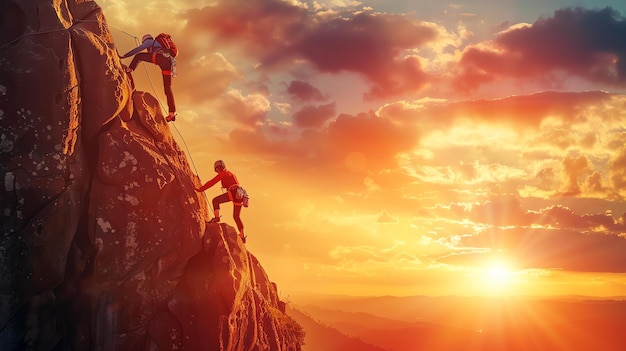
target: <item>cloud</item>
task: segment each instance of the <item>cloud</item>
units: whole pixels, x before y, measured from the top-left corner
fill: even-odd
[[[576,157],[567,157],[561,162],[563,172],[565,176],[566,183],[564,184],[563,195],[577,195],[581,193],[581,187],[579,183],[579,178],[591,172],[591,164],[587,157],[583,156]]]
[[[553,205],[537,211],[523,209],[518,197],[506,196],[483,202],[471,204],[455,203],[449,205],[447,215],[442,207],[437,212],[443,218],[455,218],[475,223],[475,228],[482,228],[471,234],[451,235],[448,240],[455,250],[452,254],[441,256],[438,260],[445,263],[464,265],[481,265],[495,255],[504,254],[511,262],[516,262],[519,268],[537,268],[560,269],[584,272],[626,272],[626,262],[621,258],[626,247],[626,224],[623,218],[614,218],[610,213],[590,214],[578,214],[569,208],[561,205]]]
[[[398,223],[398,218],[390,215],[386,210],[383,210],[377,219],[377,223]]]
[[[274,140],[269,138],[257,128],[238,128],[231,131],[229,135],[231,147],[236,149],[239,153],[261,155],[265,155],[280,156],[287,159],[296,160],[300,159],[303,152],[304,151],[295,149],[292,142],[279,140]]]
[[[367,95],[371,98],[383,98],[421,90],[428,81],[428,77],[423,71],[417,58],[412,56],[402,57],[403,51],[413,49],[435,39],[437,34],[433,28],[397,15],[390,15],[366,12],[353,14],[350,18],[337,17],[327,21],[307,32],[294,46],[297,55],[306,59],[322,72],[337,73],[344,71],[361,73],[375,84]]]
[[[619,192],[622,196],[626,196],[626,191],[622,190],[626,188],[626,147],[622,146],[616,153],[610,161],[608,165],[608,172],[607,172],[610,182],[611,186]]]
[[[376,112],[381,116],[393,119],[411,121],[433,128],[448,128],[460,120],[467,119],[492,123],[496,125],[507,124],[537,128],[547,118],[559,118],[565,121],[572,121],[583,111],[591,106],[604,104],[615,98],[614,94],[598,91],[576,93],[570,92],[542,92],[528,95],[512,96],[495,99],[465,100],[456,102],[438,101],[414,102],[400,101],[385,105]]]
[[[355,116],[347,114],[342,114],[329,124],[327,131],[327,138],[328,144],[333,153],[343,159],[352,152],[360,152],[366,159],[367,163],[375,169],[395,164],[395,156],[399,153],[411,150],[418,142],[418,131],[415,125],[396,123],[390,119],[378,117],[372,113],[363,113]]]
[[[271,108],[270,103],[263,95],[257,94],[252,94],[245,96],[238,90],[230,90],[221,99],[222,113],[227,117],[233,118],[236,121],[245,126],[252,128],[259,124],[264,122],[267,114]]]
[[[474,223],[498,226],[526,226],[531,225],[535,215],[524,210],[522,208],[518,198],[511,196],[505,196],[492,199],[481,203],[473,204],[468,204],[456,203],[450,204],[449,209],[457,218],[468,219]]]
[[[566,78],[558,73],[560,72],[586,79],[591,82],[606,84],[614,86],[623,86],[626,81],[626,43],[623,38],[623,34],[626,30],[626,20],[616,11],[610,8],[591,10],[580,8],[565,8],[554,12],[553,17],[541,18],[531,25],[514,26],[500,33],[493,42],[486,42],[466,48],[460,61],[463,72],[456,81],[457,88],[464,90],[472,90],[485,83],[495,81],[505,77],[521,79],[545,79],[547,83],[551,80],[561,81]]]
[[[319,108],[306,109],[299,115],[296,123],[301,126],[320,126],[316,129],[308,128],[298,135],[282,138],[274,138],[267,134],[265,129],[259,127],[259,121],[264,117],[264,110],[251,109],[239,94],[233,94],[229,115],[236,115],[234,111],[243,111],[242,117],[238,117],[248,128],[256,123],[257,128],[237,129],[230,133],[232,147],[243,153],[264,155],[273,159],[288,160],[284,165],[292,172],[304,171],[311,176],[320,172],[327,178],[330,170],[335,180],[332,184],[337,185],[343,182],[353,182],[358,176],[357,172],[344,172],[356,165],[347,162],[357,154],[359,159],[358,171],[364,171],[365,164],[368,171],[377,170],[397,165],[396,157],[399,153],[411,151],[418,141],[418,131],[414,125],[398,123],[388,119],[379,117],[370,112],[356,115],[341,114],[322,128],[321,123],[326,120],[334,109],[334,104],[323,105]]]
[[[279,0],[221,0],[213,4],[202,8],[189,10],[185,15],[187,22],[187,28],[189,32],[208,32],[212,34],[220,46],[228,46],[236,43],[244,46],[248,52],[262,58],[265,53],[270,53],[287,46],[294,36],[302,32],[310,21],[310,16],[306,7],[297,2],[290,2]]]
[[[438,31],[434,26],[410,19],[405,16],[363,11],[318,12],[299,3],[295,4],[277,0],[230,0],[219,1],[214,5],[188,11],[186,15],[188,31],[208,33],[223,46],[240,46],[245,54],[261,63],[259,69],[271,70],[284,65],[293,65],[295,61],[305,61],[321,72],[330,73],[353,72],[363,75],[373,84],[367,98],[384,98],[421,90],[430,79],[422,69],[418,58],[406,53],[436,39]]]
[[[287,103],[284,103],[274,102],[274,106],[280,113],[285,115],[290,113],[291,112],[292,108],[291,104]]]
[[[190,100],[189,103],[196,104],[217,99],[225,93],[233,81],[242,79],[242,77],[234,66],[220,53],[212,53],[214,54],[204,55],[192,61],[189,65],[182,68],[184,72],[180,72],[175,81],[175,92],[177,96],[184,96]]]
[[[443,107],[455,116],[467,117],[496,123],[505,122],[512,122],[518,125],[538,126],[546,117],[558,117],[564,120],[572,120],[578,112],[591,104],[598,104],[612,97],[610,93],[596,92],[567,93],[563,92],[545,92],[519,96],[514,96],[491,100],[468,100]]]
[[[322,126],[326,121],[335,116],[335,111],[336,105],[334,102],[325,105],[315,106],[306,106],[301,109],[295,113],[293,117],[295,127],[306,128],[318,128]]]
[[[452,203],[446,208],[451,212],[446,215],[453,218],[469,220],[474,223],[503,227],[524,227],[537,226],[564,229],[580,229],[588,232],[595,231],[602,226],[608,234],[620,235],[626,227],[620,219],[614,219],[610,214],[577,214],[569,208],[561,205],[553,205],[537,211],[523,209],[519,198],[515,196],[499,196],[483,202],[470,204],[464,203]]]
[[[363,171],[378,183],[381,175],[372,176],[382,170],[397,171],[405,175],[405,181],[434,187],[448,201],[461,201],[471,193],[476,195],[470,199],[483,199],[486,193],[505,193],[550,199],[565,196],[607,198],[617,195],[621,162],[614,148],[618,148],[618,133],[610,132],[615,137],[599,139],[593,150],[583,149],[577,141],[591,129],[602,134],[620,127],[620,118],[612,106],[622,100],[617,95],[599,92],[571,93],[541,93],[530,96],[516,96],[493,100],[473,100],[448,103],[439,100],[401,101],[386,105],[377,111],[352,115],[343,113],[335,117],[334,103],[317,106],[306,106],[295,112],[292,121],[270,127],[266,104],[252,104],[258,108],[251,108],[240,93],[230,92],[231,107],[223,116],[237,121],[259,135],[249,136],[241,131],[231,134],[230,146],[247,156],[257,155],[289,166],[289,172],[303,173],[336,177],[334,185],[343,184],[362,185]],[[588,170],[568,166],[568,158],[581,156],[588,160]],[[561,140],[553,136],[560,130],[564,132],[569,140],[564,149],[554,145]],[[398,184],[380,185],[386,191],[397,188]],[[258,101],[266,99],[258,95]]]
[[[294,99],[307,102],[310,101],[324,101],[327,97],[323,95],[320,91],[309,83],[297,80],[293,80],[288,86],[287,91]]]
[[[362,265],[374,265],[369,268],[382,268],[376,266],[385,265],[393,267],[399,265],[403,265],[418,266],[422,264],[421,260],[412,253],[406,251],[405,243],[395,243],[392,247],[386,248],[362,245],[356,246],[337,246],[329,253],[330,257],[336,261],[335,265],[341,270],[350,271],[363,274]]]
[[[535,268],[558,269],[581,272],[603,272],[626,273],[626,263],[623,259],[623,253],[626,248],[626,239],[621,236],[599,232],[593,232],[587,233],[571,229],[549,228],[517,228],[493,228],[478,235],[465,236],[458,244],[470,247],[481,247],[489,249],[481,252],[475,249],[473,253],[456,255],[440,259],[445,263],[478,265],[493,255],[505,255],[508,260],[515,262],[516,268],[523,269]]]
[[[582,186],[583,192],[587,194],[603,194],[608,193],[609,189],[605,183],[602,174],[596,171],[594,171],[586,178]]]

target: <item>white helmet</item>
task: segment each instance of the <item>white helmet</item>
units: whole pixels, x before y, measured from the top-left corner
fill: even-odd
[[[142,41],[143,42],[149,39],[151,40],[154,38],[149,34],[145,34],[144,36],[143,34]]]
[[[224,161],[220,160],[216,160],[214,164],[214,168],[215,172],[217,172],[225,170],[226,168]]]

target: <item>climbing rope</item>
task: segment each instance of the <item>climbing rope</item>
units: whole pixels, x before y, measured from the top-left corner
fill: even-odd
[[[109,23],[96,20],[74,20],[72,25],[67,28],[63,28],[25,33],[0,46],[1,51],[10,45],[28,36],[47,34],[69,30],[77,23],[102,23],[109,28],[113,29],[126,35],[134,39],[136,45],[140,44],[137,36],[110,25]],[[171,122],[184,145],[197,177],[200,178],[198,170],[192,156],[185,139],[181,132],[177,128],[173,121]],[[150,85],[155,97],[159,103],[162,109],[166,108],[159,98],[146,65],[143,66]],[[207,203],[212,212],[213,210],[212,206],[205,192],[202,192]]]
[[[180,137],[186,150],[190,160],[193,168],[197,177],[200,178],[199,173],[189,148],[184,137],[174,123],[174,121],[170,122],[173,126],[177,133]],[[146,65],[143,65],[144,71],[147,77],[150,86],[154,94],[154,96],[163,110],[166,110],[165,106],[166,107],[158,96],[150,74]],[[136,46],[140,44],[138,37],[131,34],[122,30],[116,28],[110,25],[110,28],[114,29],[131,37],[134,38]],[[202,192],[207,203],[212,212],[213,208],[205,192]]]
[[[37,31],[33,32],[25,33],[10,41],[4,44],[0,47],[0,51],[4,49],[10,45],[20,40],[25,37],[33,35],[46,34],[63,31],[65,31],[73,27],[73,25],[65,29],[56,29],[44,31]]]
[[[200,178],[199,173],[190,151],[188,146],[184,137],[174,123],[174,121],[170,122],[173,126],[177,133],[180,137],[186,150],[196,175]],[[166,110],[166,107],[158,96],[154,85],[147,67],[146,65],[143,65],[144,71],[145,72],[150,86],[153,92],[155,97],[163,110]],[[114,27],[110,25],[110,28],[114,29],[127,35],[134,38],[136,46],[140,44],[138,37]],[[205,192],[202,192],[209,207],[213,211],[212,205],[211,205]]]

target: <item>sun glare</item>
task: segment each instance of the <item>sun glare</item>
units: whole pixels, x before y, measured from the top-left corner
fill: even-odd
[[[487,279],[494,283],[504,283],[509,279],[511,275],[511,271],[507,267],[499,265],[495,265],[488,268],[486,273]]]
[[[510,291],[515,280],[515,274],[504,262],[496,262],[482,268],[480,273],[481,279],[481,285],[485,293],[490,294],[502,294]]]

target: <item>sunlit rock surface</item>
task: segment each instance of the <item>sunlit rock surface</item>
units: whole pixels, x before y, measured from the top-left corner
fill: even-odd
[[[175,142],[156,99],[148,93],[135,91],[121,64],[102,11],[94,1],[14,1],[0,0],[0,180],[0,229],[0,350],[300,350],[302,331],[285,313],[284,304],[258,261],[238,239],[233,227],[223,224],[206,224],[208,211],[205,200],[193,190],[200,183],[188,165],[187,157]]]

